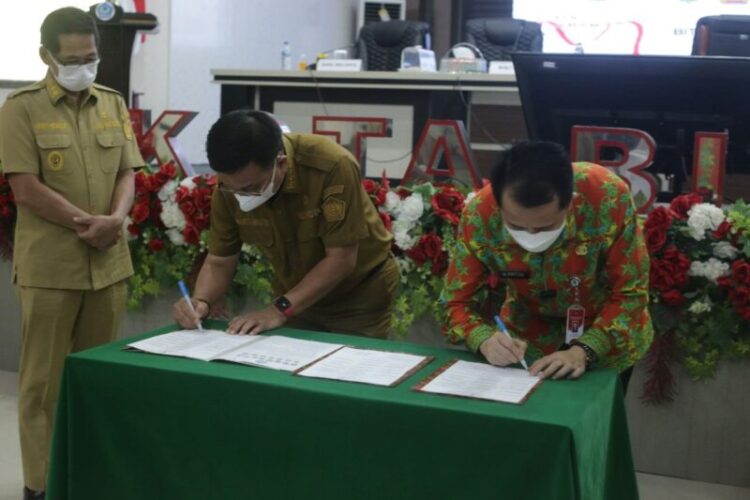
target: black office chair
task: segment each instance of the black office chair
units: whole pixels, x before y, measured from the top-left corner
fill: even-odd
[[[467,21],[466,26],[466,42],[473,44],[480,49],[487,60],[511,60],[510,54],[515,51],[542,52],[543,36],[540,23],[508,18],[481,18]]]
[[[750,57],[750,16],[727,15],[701,17],[697,23],[693,42],[692,55]]]
[[[401,53],[404,48],[417,45],[429,48],[429,24],[422,22],[396,20],[392,21],[375,22],[364,25],[360,30],[357,44],[359,57],[363,60],[363,69],[368,70],[392,71],[399,69],[401,62]]]

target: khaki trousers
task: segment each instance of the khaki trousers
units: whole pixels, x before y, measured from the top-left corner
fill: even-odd
[[[22,340],[19,373],[19,393],[18,408],[21,449],[25,485],[33,490],[44,491],[46,487],[46,478],[57,397],[64,360],[69,353],[86,349],[115,340],[125,308],[126,292],[126,282],[122,281],[100,290],[73,290],[51,289],[17,286],[16,290],[20,300],[22,311]]]

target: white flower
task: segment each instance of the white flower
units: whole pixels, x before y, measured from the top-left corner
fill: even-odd
[[[415,267],[414,263],[410,259],[399,257],[395,259],[399,268],[402,283],[407,283],[408,281],[407,277],[408,273],[412,271]]]
[[[185,241],[181,231],[174,229],[168,229],[166,232],[172,244],[179,246],[183,246],[185,243]]]
[[[713,304],[709,297],[705,297],[705,302],[699,300],[692,303],[688,310],[692,313],[697,315],[706,312],[710,312]]]
[[[384,206],[385,210],[395,217],[400,213],[402,205],[402,201],[399,195],[392,191],[387,191],[386,198]]]
[[[697,277],[703,277],[716,284],[718,278],[728,274],[730,268],[729,264],[723,262],[713,257],[705,262],[693,261],[687,275]]]
[[[706,230],[716,230],[721,223],[725,220],[725,214],[720,208],[708,203],[701,203],[693,206],[688,213],[688,230],[691,237],[698,241],[705,239],[705,234]]]
[[[464,204],[464,207],[468,206],[469,203],[477,196],[478,192],[479,191],[473,191],[469,193],[466,196]]]
[[[158,194],[159,199],[163,202],[173,198],[175,192],[179,184],[177,180],[170,180],[161,188]]]
[[[162,211],[160,215],[160,218],[167,228],[173,228],[182,231],[186,225],[186,219],[178,204],[171,202],[165,202],[162,206]]]
[[[392,231],[394,236],[394,240],[397,246],[403,250],[411,249],[417,243],[417,238],[409,234],[409,232],[415,225],[412,221],[406,220],[398,219],[393,222]]]
[[[196,183],[194,182],[192,177],[186,177],[178,184],[182,187],[184,187],[190,190],[194,189],[196,187]]]
[[[730,243],[726,241],[722,241],[717,243],[713,246],[713,254],[715,257],[732,260],[736,258],[739,252],[739,250]]]
[[[422,216],[424,209],[424,204],[422,198],[419,194],[415,193],[404,200],[400,212],[397,217],[400,220],[415,222]]]

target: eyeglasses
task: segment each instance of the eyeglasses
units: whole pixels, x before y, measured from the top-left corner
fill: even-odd
[[[257,189],[251,186],[238,190],[228,188],[221,183],[216,187],[219,191],[234,195],[247,196],[262,196],[269,187],[274,181],[278,158],[274,162],[274,164],[271,177],[263,184],[261,188]]]

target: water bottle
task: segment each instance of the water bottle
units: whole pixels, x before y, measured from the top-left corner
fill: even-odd
[[[284,70],[292,70],[291,49],[290,45],[288,41],[284,41],[283,46],[281,52],[281,68]]]

